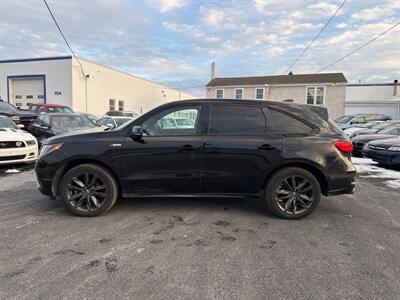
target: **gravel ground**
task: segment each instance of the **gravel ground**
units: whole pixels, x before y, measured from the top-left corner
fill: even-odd
[[[0,172],[0,299],[124,299],[268,299],[400,299],[400,190],[382,184],[382,178],[358,177],[356,194],[322,199],[319,209],[308,218],[298,221],[287,221],[278,219],[260,209],[255,201],[206,199],[121,199],[107,215],[95,218],[82,218],[71,216],[61,202],[48,199],[36,191],[35,175],[29,167],[18,173],[6,174],[4,167]]]

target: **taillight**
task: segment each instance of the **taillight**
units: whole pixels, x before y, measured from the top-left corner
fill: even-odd
[[[351,141],[342,141],[338,140],[340,141],[333,141],[333,143],[340,151],[348,153],[352,153],[353,149],[353,145]]]

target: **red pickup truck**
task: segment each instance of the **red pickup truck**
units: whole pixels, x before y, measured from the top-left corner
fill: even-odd
[[[56,104],[38,103],[31,103],[30,105],[29,103],[28,111],[38,113],[73,113],[73,111],[70,107],[63,105]]]

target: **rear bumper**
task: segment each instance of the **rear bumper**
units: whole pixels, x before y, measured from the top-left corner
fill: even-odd
[[[338,175],[334,175],[330,176],[330,188],[328,191],[327,196],[330,196],[344,194],[353,194],[355,189],[355,171],[349,171],[345,173]]]

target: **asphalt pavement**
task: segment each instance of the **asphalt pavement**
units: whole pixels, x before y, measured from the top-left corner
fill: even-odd
[[[34,172],[29,167],[9,173],[3,168],[0,172],[0,299],[302,299],[400,299],[400,190],[382,185],[382,179],[358,177],[355,194],[322,199],[320,207],[308,218],[298,221],[281,220],[262,210],[254,200],[182,199],[121,199],[108,214],[95,218],[72,217],[61,201],[51,200],[37,192]]]

